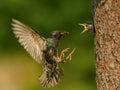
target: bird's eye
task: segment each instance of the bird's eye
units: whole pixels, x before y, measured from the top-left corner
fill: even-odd
[[[57,37],[57,35],[55,34],[52,36]]]

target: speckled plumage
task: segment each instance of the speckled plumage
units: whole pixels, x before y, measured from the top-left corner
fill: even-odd
[[[40,82],[43,87],[50,87],[54,86],[61,80],[61,76],[63,76],[63,70],[59,67],[58,62],[59,64],[58,60],[59,62],[58,53],[58,42],[61,36],[63,36],[63,35],[68,33],[64,32],[56,31],[51,32],[50,37],[47,39],[46,39],[43,37],[42,37],[36,33],[33,29],[26,25],[15,19],[12,19],[12,29],[15,35],[18,39],[19,42],[30,55],[39,63],[43,63],[44,66],[42,75],[39,78]]]

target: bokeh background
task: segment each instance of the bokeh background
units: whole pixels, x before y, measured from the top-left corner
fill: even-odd
[[[56,86],[48,90],[94,90],[96,89],[95,82],[95,69],[94,46],[94,34],[86,33],[82,35],[80,35],[80,33],[83,29],[83,27],[79,26],[78,23],[84,23],[88,21],[92,21],[91,2],[91,0],[1,0],[0,3],[0,90],[45,90],[47,89],[41,87],[38,80],[39,75],[42,73],[42,66],[33,60],[30,56],[17,41],[12,32],[10,22],[11,24],[11,19],[13,18],[17,19],[30,26],[34,29],[41,35],[47,38],[49,34],[52,30],[56,30],[67,31],[71,33],[67,36],[65,36],[60,40],[59,47],[59,52],[63,49],[68,47],[72,49],[76,47],[76,50],[73,56],[71,61],[67,63],[61,65],[64,69],[65,76],[63,77],[61,82]]]

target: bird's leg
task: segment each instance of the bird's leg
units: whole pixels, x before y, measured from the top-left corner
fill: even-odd
[[[67,51],[71,48],[66,48],[62,50],[60,56],[58,58],[58,62],[62,62],[65,56],[65,52],[69,52]]]
[[[61,59],[65,57],[65,52],[69,52],[67,51],[71,48],[66,48],[62,50],[60,56]]]
[[[75,50],[75,47],[68,55],[66,58],[67,61],[69,59],[70,61]]]
[[[62,50],[59,58],[58,59],[59,61],[57,62],[65,62],[69,59],[70,61],[75,50],[75,48],[68,54],[66,58],[65,57],[65,52],[68,52],[69,48],[64,49]]]

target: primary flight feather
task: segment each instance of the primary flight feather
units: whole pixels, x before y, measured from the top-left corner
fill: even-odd
[[[45,39],[46,38],[42,37],[38,34],[33,29],[19,21],[15,19],[12,19],[12,29],[15,35],[18,39],[19,42],[30,55],[39,63],[45,62],[43,63],[44,65],[43,72],[39,79],[41,84],[42,84],[43,87],[50,87],[54,86],[61,80],[61,76],[63,76],[63,71],[58,65],[59,62],[63,62],[59,60],[61,59],[58,56],[58,42],[61,37],[66,34],[68,34],[68,32],[55,31],[51,32],[49,38]]]

